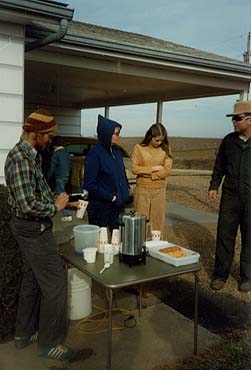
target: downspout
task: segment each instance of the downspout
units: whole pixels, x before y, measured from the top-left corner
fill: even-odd
[[[68,28],[68,20],[66,19],[61,19],[60,22],[60,27],[58,31],[58,32],[51,34],[42,39],[40,39],[33,41],[29,43],[25,46],[25,52],[29,52],[30,51],[41,47],[52,43],[56,41],[60,40],[64,37],[67,32]]]

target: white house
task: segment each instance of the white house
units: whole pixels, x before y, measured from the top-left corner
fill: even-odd
[[[0,0],[0,182],[4,182],[4,162],[8,151],[17,141],[20,135],[24,117],[39,105],[49,109],[57,119],[60,133],[70,135],[80,135],[81,123],[81,109],[99,107],[106,107],[106,115],[109,115],[109,106],[153,102],[158,102],[157,119],[161,121],[162,102],[174,100],[235,94],[240,94],[240,99],[245,99],[248,93],[251,76],[251,66],[245,63],[150,37],[72,21],[74,10],[64,3],[44,0]]]

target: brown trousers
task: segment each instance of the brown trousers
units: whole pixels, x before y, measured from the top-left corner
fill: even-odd
[[[134,203],[134,208],[137,213],[145,215],[149,221],[148,228],[148,237],[151,230],[160,230],[163,236],[165,220],[166,191],[166,188],[152,189],[141,187],[136,186],[135,192]]]

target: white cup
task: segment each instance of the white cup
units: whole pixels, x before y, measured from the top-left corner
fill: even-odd
[[[108,235],[107,228],[105,227],[101,227],[100,230],[100,234],[98,244],[98,251],[99,253],[103,253],[103,249],[104,245],[108,243]]]
[[[160,241],[161,231],[159,230],[152,230],[151,233],[152,240],[158,241],[159,239]]]
[[[103,247],[104,259],[104,263],[107,263],[112,264],[114,260],[114,253],[112,244],[105,244]]]
[[[76,218],[82,219],[83,218],[87,207],[89,202],[88,202],[84,200],[78,200],[80,208],[78,208],[76,214]]]
[[[84,248],[83,251],[83,256],[86,262],[89,263],[95,263],[96,259],[96,256],[97,248]]]
[[[111,243],[113,247],[114,255],[115,255],[119,254],[119,250],[121,241],[120,230],[118,229],[113,229],[111,241]]]

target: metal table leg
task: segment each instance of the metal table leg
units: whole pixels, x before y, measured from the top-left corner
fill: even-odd
[[[194,280],[195,284],[194,289],[194,355],[198,355],[198,274],[196,271],[194,274]]]
[[[139,286],[139,308],[138,306],[139,310],[139,316],[142,316],[142,301],[143,287],[141,283]]]
[[[108,308],[108,325],[107,344],[107,370],[111,370],[111,364],[112,346],[112,309],[113,297],[113,293],[112,289],[107,289]]]

